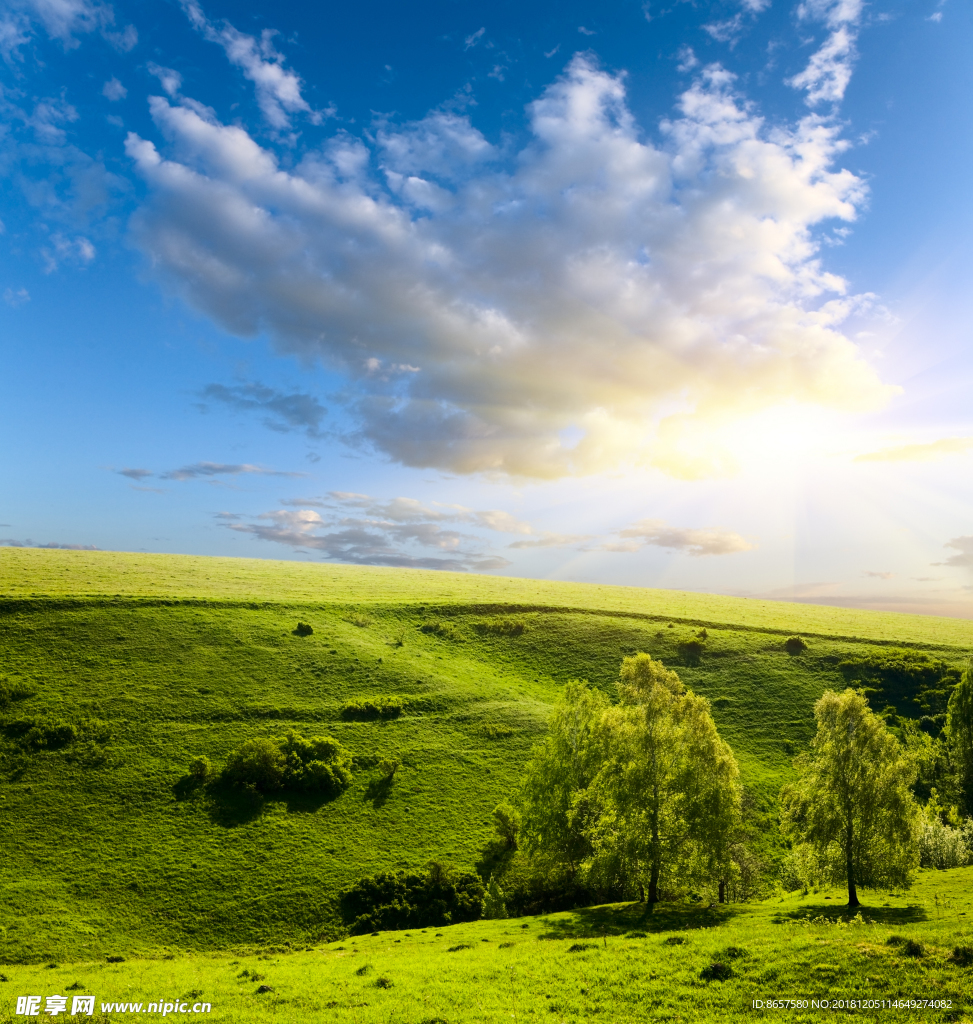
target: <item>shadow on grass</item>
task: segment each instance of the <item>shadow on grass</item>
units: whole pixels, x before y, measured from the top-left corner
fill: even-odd
[[[651,909],[644,902],[630,904],[598,906],[574,911],[569,918],[543,921],[546,930],[538,937],[548,939],[587,938],[622,935],[631,931],[655,933],[716,927],[728,923],[734,918],[747,912],[750,908],[741,904],[694,906],[683,904],[657,904]]]
[[[823,918],[831,920],[850,920],[860,913],[864,920],[878,924],[897,925],[925,921],[929,919],[923,907],[918,905],[911,905],[904,907],[887,907],[863,905],[850,910],[846,905],[829,901],[811,903],[804,903],[800,907],[787,911],[780,911],[771,919],[776,923],[807,921]]]
[[[268,795],[230,785],[217,778],[207,782],[186,775],[179,779],[172,788],[177,800],[204,799],[206,812],[215,824],[228,828],[244,825],[258,818],[269,803],[285,803],[288,813],[314,814],[337,796],[283,791]]]
[[[363,800],[368,800],[372,802],[373,807],[378,808],[382,807],[388,800],[391,795],[394,784],[394,776],[384,776],[370,782],[364,790]]]

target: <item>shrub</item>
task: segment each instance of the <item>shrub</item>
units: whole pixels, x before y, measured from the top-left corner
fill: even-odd
[[[9,681],[4,677],[0,677],[0,709],[5,708],[16,701],[26,699],[34,694],[26,685]]]
[[[903,943],[902,948],[903,953],[907,956],[915,958],[922,958],[925,954],[925,949],[921,942],[912,939],[908,939]]]
[[[96,719],[82,719],[75,723],[51,716],[18,719],[8,725],[7,732],[19,737],[23,745],[33,750],[64,748],[79,740],[91,743],[104,743],[110,738],[110,728],[107,723]]]
[[[423,623],[419,628],[424,633],[434,635],[444,639],[454,639],[456,636],[456,629],[451,623],[436,619],[431,619]]]
[[[730,965],[720,962],[714,962],[706,967],[700,972],[700,976],[703,980],[712,981],[724,981],[733,976],[733,971]]]
[[[949,958],[957,965],[963,967],[968,967],[973,966],[973,947],[967,946],[955,946]]]
[[[291,731],[285,736],[272,739],[258,738],[247,741],[230,754],[222,773],[223,780],[232,785],[267,795],[282,791],[296,791],[333,797],[348,787],[351,780],[351,756],[338,742],[329,737],[307,739]]]
[[[686,939],[682,936],[674,935],[666,938],[664,941],[666,945],[680,945],[685,944]]]
[[[938,820],[926,823],[920,836],[920,862],[922,867],[931,867],[941,869],[951,868],[965,865],[970,858],[965,835],[963,830],[945,825]]]
[[[378,763],[378,767],[382,777],[390,780],[393,779],[397,771],[401,765],[401,760],[397,757],[392,757],[388,758],[381,758]]]
[[[364,698],[351,701],[344,704],[341,710],[341,717],[346,720],[359,720],[363,721],[379,719],[391,719],[399,717],[407,705],[403,697],[387,695],[370,698]]]
[[[208,758],[204,756],[197,756],[190,761],[188,772],[190,778],[197,782],[204,782],[211,776],[212,770],[212,765]]]
[[[677,648],[680,656],[687,665],[694,665],[698,664],[705,650],[705,641],[696,638],[678,643]]]
[[[383,989],[388,989],[393,987],[393,981],[386,977],[378,977],[374,983],[375,987]]]
[[[479,877],[471,873],[456,871],[431,861],[424,873],[403,871],[382,873],[361,879],[340,893],[339,904],[343,919],[354,935],[385,929],[437,926],[476,920],[481,916],[484,887]]]
[[[798,636],[792,636],[785,641],[784,646],[786,652],[790,655],[795,656],[805,652],[808,648],[807,642],[802,638]]]
[[[511,727],[494,723],[485,723],[480,726],[479,732],[488,739],[493,740],[508,738],[515,733]]]
[[[296,627],[292,632],[295,636],[304,637],[312,635],[314,631],[311,625],[302,621],[299,621]]]
[[[588,950],[597,948],[597,944],[587,943],[574,943],[566,950],[570,953],[577,952],[583,952]]]
[[[509,916],[506,905],[505,896],[495,877],[491,877],[487,885],[482,904],[482,917],[489,919],[504,919]]]

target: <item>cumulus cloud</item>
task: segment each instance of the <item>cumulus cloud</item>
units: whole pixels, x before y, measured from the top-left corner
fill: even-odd
[[[857,456],[854,461],[859,462],[884,461],[927,461],[936,460],[947,456],[965,453],[973,449],[973,437],[963,436],[941,439],[933,442],[912,444],[887,448]]]
[[[151,113],[167,148],[130,133],[126,150],[149,187],[150,199],[132,220],[134,237],[150,261],[193,305],[239,336],[269,332],[280,351],[319,360],[348,377],[357,438],[406,465],[551,478],[635,462],[659,465],[678,475],[703,475],[719,464],[711,439],[726,419],[790,401],[857,410],[880,406],[890,394],[840,325],[857,307],[843,280],[822,267],[814,231],[827,220],[853,221],[866,191],[860,178],[833,165],[843,146],[836,127],[812,115],[790,128],[770,128],[736,92],[733,77],[715,65],[703,70],[679,100],[678,116],[663,123],[661,143],[648,142],[627,106],[623,81],[578,56],[529,109],[531,137],[518,153],[499,152],[464,115],[439,111],[406,126],[383,124],[365,140],[340,132],[321,150],[286,170],[241,127],[223,124],[198,104],[151,99]]]
[[[130,51],[137,43],[137,30],[130,24],[120,31],[115,30],[115,14],[111,5],[91,0],[7,0],[8,11],[0,22],[0,46],[5,49],[20,46],[31,37],[31,19],[40,22],[49,37],[58,40],[66,50],[79,46],[77,36],[99,31],[106,40],[122,52]]]
[[[119,101],[127,96],[127,89],[117,78],[113,77],[105,83],[102,90],[102,94],[111,102]]]
[[[797,10],[802,20],[823,22],[831,31],[824,43],[811,57],[807,66],[803,71],[789,79],[787,85],[807,91],[806,102],[810,107],[825,102],[836,104],[841,101],[851,77],[857,53],[856,46],[857,33],[862,11],[862,0],[805,0]]]
[[[276,31],[264,29],[259,39],[240,32],[227,21],[217,28],[208,20],[197,0],[181,0],[183,8],[192,24],[208,40],[221,46],[231,64],[239,68],[247,79],[254,84],[257,103],[267,122],[273,129],[282,130],[290,127],[290,114],[306,113],[314,123],[319,123],[323,116],[312,109],[302,95],[300,75],[283,67],[284,56],[277,51],[273,41]]]
[[[655,519],[643,519],[616,533],[620,539],[602,545],[603,550],[622,552],[635,552],[647,546],[655,546],[696,556],[724,555],[752,550],[755,546],[737,533],[719,528],[690,528],[670,527],[664,521]]]
[[[160,474],[160,479],[181,481],[200,478],[207,479],[222,476],[231,476],[243,474],[251,474],[284,477],[301,477],[307,475],[299,472],[280,471],[249,464],[223,464],[203,461]]]
[[[175,96],[180,90],[182,83],[182,77],[180,73],[172,69],[161,66],[153,62],[149,62],[147,66],[148,72],[158,79],[165,92],[170,96]]]
[[[271,429],[280,432],[296,429],[302,430],[311,438],[321,437],[320,424],[327,411],[314,396],[303,392],[284,393],[257,382],[247,382],[242,384],[231,386],[214,383],[203,389],[201,397],[219,402],[237,410],[263,413],[262,423]]]
[[[943,562],[932,564],[939,565],[969,568],[973,568],[973,536],[961,536],[948,541],[944,546],[956,550],[958,554],[952,555]]]

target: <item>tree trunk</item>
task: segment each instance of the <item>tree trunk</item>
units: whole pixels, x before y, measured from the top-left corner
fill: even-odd
[[[657,861],[653,860],[650,873],[650,878],[648,896],[648,902],[651,908],[658,900],[659,866]]]
[[[646,900],[646,894],[644,885],[640,880],[639,885],[639,903],[644,903]]]
[[[860,902],[858,898],[855,876],[853,852],[853,828],[849,823],[846,834],[846,867],[848,890],[848,908],[855,908],[860,907]]]
[[[726,882],[724,879],[720,879],[719,883],[718,894],[718,901],[721,905],[726,902]]]

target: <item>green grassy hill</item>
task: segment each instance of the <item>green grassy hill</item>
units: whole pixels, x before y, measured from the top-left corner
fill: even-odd
[[[624,656],[642,650],[661,658],[713,704],[715,720],[737,754],[746,784],[767,808],[789,774],[792,754],[810,736],[813,702],[825,688],[845,685],[841,661],[909,645],[951,665],[961,665],[973,640],[973,623],[666,592],[436,573],[243,560],[7,549],[0,552],[0,672],[17,698],[0,711],[0,961],[8,964],[323,941],[335,934],[335,895],[342,886],[366,873],[440,860],[471,867],[490,834],[490,809],[509,793],[566,680],[582,677],[608,689]],[[291,728],[308,735],[334,735],[357,756],[354,784],[334,801],[270,800],[261,805],[188,785],[190,759],[202,753],[219,766],[230,750],[249,737],[278,735]],[[25,727],[47,719],[108,724],[109,741],[80,740],[57,749],[31,750],[24,742]],[[405,713],[391,721],[346,721],[341,708],[351,699],[386,695],[399,697]],[[398,755],[404,763],[392,787],[379,786],[378,757]],[[706,628],[705,654],[695,664],[679,647]],[[796,632],[808,638],[808,651],[791,657],[782,642]],[[298,619],[313,625],[313,636],[293,635]]]
[[[695,908],[661,905],[650,916],[637,904],[595,907],[569,913],[376,934],[288,951],[271,946],[242,953],[199,954],[181,957],[5,967],[0,994],[0,1024],[15,1024],[13,994],[62,995],[93,994],[98,1022],[131,1020],[133,1002],[147,1015],[151,1003],[184,1007],[189,1019],[242,1024],[334,1022],[338,1024],[476,1024],[530,1020],[579,1023],[602,1020],[618,1024],[657,1021],[714,1024],[736,1021],[818,1022],[822,1020],[968,1022],[973,972],[963,949],[973,942],[973,867],[940,872],[923,872],[910,893],[880,893],[877,906],[849,922],[837,913],[841,893],[796,894],[758,904]],[[795,999],[799,1006],[784,1010],[754,1009],[754,1000]],[[814,1009],[811,999],[844,1002],[844,1009]],[[730,970],[722,980],[714,978],[713,963]],[[915,1008],[911,1000],[931,1000],[932,1007]]]

